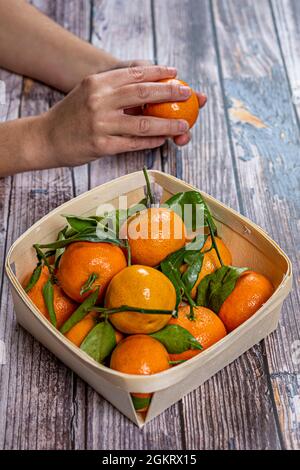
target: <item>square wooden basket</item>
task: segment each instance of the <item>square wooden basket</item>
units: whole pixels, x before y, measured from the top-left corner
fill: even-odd
[[[35,252],[31,246],[35,243],[46,243],[55,240],[57,233],[64,225],[61,214],[90,215],[95,214],[98,206],[104,203],[113,203],[116,207],[119,195],[127,195],[129,205],[136,203],[144,197],[145,180],[142,172],[137,172],[119,178],[95,188],[75,198],[55,209],[36,223],[13,244],[8,253],[6,261],[6,270],[11,286],[14,305],[18,322],[45,346],[139,427],[146,423],[203,383],[221,369],[230,363],[273,331],[277,326],[282,305],[291,288],[292,278],[291,262],[283,251],[261,228],[210,196],[201,192],[209,206],[215,219],[220,235],[228,246],[233,256],[233,265],[246,266],[269,277],[276,289],[272,296],[255,315],[219,342],[192,359],[168,370],[151,376],[142,376],[130,375],[114,371],[96,362],[68,340],[43,317],[27,296],[20,283],[23,278],[36,264]],[[192,186],[172,176],[156,171],[149,171],[150,180],[162,189],[162,202],[177,192],[197,189]],[[129,392],[143,393],[154,392],[146,418],[135,412]]]

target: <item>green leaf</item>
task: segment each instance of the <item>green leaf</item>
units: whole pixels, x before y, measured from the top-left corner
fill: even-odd
[[[80,293],[80,295],[82,295],[91,290],[94,283],[98,278],[98,274],[96,273],[92,273],[88,278],[86,282],[85,282],[81,288]]]
[[[190,305],[194,305],[192,300],[188,298],[201,270],[203,260],[203,256],[200,251],[205,241],[205,237],[200,235],[194,239],[194,240],[184,247],[173,253],[161,262],[160,266],[163,273],[168,277],[175,287],[176,295],[176,310],[184,294],[188,299]],[[188,264],[188,267],[185,273],[181,274],[180,271],[180,267],[184,262]]]
[[[197,280],[202,267],[203,262],[204,254],[199,251],[190,251],[184,258],[184,262],[188,264],[186,271],[182,274],[182,280],[186,286],[190,293]]]
[[[80,348],[95,360],[100,363],[110,354],[116,345],[116,337],[115,332],[113,328],[109,322],[105,321],[104,322],[98,323],[90,332],[86,337],[82,343]]]
[[[42,271],[42,266],[41,262],[39,262],[33,272],[26,287],[25,286],[25,290],[27,293],[32,289],[39,279]]]
[[[72,229],[77,232],[81,232],[85,231],[89,229],[94,229],[92,228],[97,227],[97,220],[94,218],[70,215],[63,215],[66,219]]]
[[[49,279],[46,283],[43,288],[43,295],[44,299],[49,315],[51,323],[56,327],[57,323],[55,311],[54,306],[54,294],[53,285],[51,281],[51,279]]]
[[[230,266],[223,266],[210,274],[204,277],[200,283],[197,290],[197,305],[209,308],[216,313],[218,313],[223,303],[235,288],[236,282],[242,273],[246,271],[249,268],[241,268]]]
[[[203,349],[199,342],[194,337],[189,331],[179,325],[172,324],[168,325],[161,330],[150,335],[162,343],[170,354],[177,354],[181,353],[190,349]]]
[[[133,395],[131,395],[132,400],[134,408],[137,411],[147,408],[150,404],[151,400],[151,396],[149,397],[137,397]]]
[[[95,233],[98,237],[103,238],[107,238],[116,239],[119,233],[119,228],[122,220],[127,217],[127,210],[115,210],[103,216],[93,216],[87,217],[68,215],[64,216],[67,220],[72,230],[78,233],[84,234],[88,232],[89,233]]]
[[[183,262],[185,254],[185,248],[183,248],[170,255],[164,260],[161,262],[160,266],[162,271],[169,279],[172,283],[175,289],[176,293],[176,305],[175,309],[177,310],[178,306],[182,299],[184,292],[184,285],[181,279],[181,275],[179,269]]]
[[[33,247],[35,249],[37,258],[39,263],[44,263],[45,267],[46,265],[48,269],[50,274],[53,275],[54,270],[53,268],[50,264],[48,260],[48,258],[49,252],[45,254],[41,249],[41,246],[37,244],[34,244]]]
[[[61,257],[65,250],[65,248],[59,248],[55,250],[55,267],[57,268],[59,264],[59,261]],[[57,237],[57,241],[65,240],[66,236],[65,237],[68,228],[67,225],[64,229],[59,232]]]
[[[112,232],[116,234],[116,238],[117,236],[118,238],[120,229],[123,224],[128,217],[128,211],[124,209],[116,209],[116,210],[109,213],[102,217],[101,218],[101,222],[102,226],[108,229],[108,228],[113,231]]]
[[[101,233],[99,231],[98,235],[95,230],[91,231],[90,229],[84,232],[79,232],[72,236],[64,240],[57,241],[47,244],[37,245],[41,249],[51,249],[56,250],[60,248],[64,248],[71,243],[79,241],[99,242],[103,242],[110,243],[118,245],[122,245],[122,242],[120,240],[108,237],[107,234]]]
[[[189,231],[192,229],[194,231],[202,227],[208,226],[207,220],[209,219],[212,221],[215,232],[216,228],[214,223],[210,212],[203,198],[199,192],[195,191],[188,191],[175,194],[162,205],[168,207],[178,214],[184,221],[187,229]],[[198,211],[202,211],[203,217],[197,216]]]
[[[97,301],[99,292],[99,286],[90,296],[86,298],[83,302],[73,313],[68,319],[62,326],[59,331],[63,334],[67,333],[71,328],[85,317],[89,311],[91,311]]]

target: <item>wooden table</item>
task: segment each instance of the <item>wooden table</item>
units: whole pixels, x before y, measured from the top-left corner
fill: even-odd
[[[180,77],[207,94],[209,99],[193,132],[193,141],[183,150],[170,145],[154,151],[102,159],[88,166],[22,174],[0,180],[0,281],[1,296],[0,337],[6,344],[6,364],[0,367],[0,448],[15,449],[288,449],[300,448],[299,299],[295,289],[285,303],[278,330],[203,385],[150,423],[141,431],[75,375],[17,324],[7,280],[3,275],[3,263],[7,250],[14,240],[37,220],[62,203],[90,188],[119,176],[142,168],[144,164],[173,174],[195,185],[244,214],[264,228],[290,256],[294,263],[295,279],[299,276],[297,209],[299,210],[299,162],[300,76],[300,2],[296,0],[153,0],[34,0],[34,4],[62,25],[97,46],[106,48],[121,58],[147,58],[178,67]],[[1,70],[0,77],[7,87],[7,106],[0,105],[1,121],[43,112],[61,98],[60,94],[42,85]]]

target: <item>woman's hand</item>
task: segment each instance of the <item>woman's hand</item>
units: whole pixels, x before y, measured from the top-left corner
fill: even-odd
[[[72,166],[82,164],[93,160],[103,155],[111,155],[130,151],[154,148],[163,144],[168,136],[174,136],[179,146],[189,141],[188,124],[185,120],[164,119],[134,115],[133,111],[147,103],[185,100],[189,98],[191,92],[189,87],[165,83],[155,83],[164,78],[172,78],[176,76],[176,68],[154,66],[127,67],[89,76],[71,91],[69,95],[42,116],[48,143],[48,157],[52,162],[52,166]]]
[[[152,65],[152,61],[142,60],[135,60],[131,61],[118,61],[114,66],[114,68],[121,68],[139,66],[147,66]],[[188,132],[179,136],[172,137],[176,145],[181,146],[188,144],[191,139],[192,135],[190,130]],[[206,95],[202,94],[203,93],[196,92],[198,99],[199,103],[199,107],[200,109],[206,105],[207,99]],[[133,114],[141,114],[141,108],[133,110],[132,111]]]

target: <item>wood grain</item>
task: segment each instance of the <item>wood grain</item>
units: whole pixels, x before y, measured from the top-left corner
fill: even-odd
[[[5,442],[5,429],[7,421],[9,418],[6,405],[9,388],[8,372],[9,368],[7,364],[10,348],[10,332],[6,328],[7,318],[3,313],[6,306],[7,287],[4,278],[4,262],[7,245],[7,228],[10,215],[10,200],[12,184],[12,177],[0,178],[0,309],[1,313],[0,318],[0,339],[5,343],[5,353],[6,363],[0,366],[0,417],[0,449],[4,448]],[[19,116],[20,99],[22,90],[22,78],[18,76],[2,70],[0,72],[0,79],[5,83],[6,95],[5,104],[0,104],[0,122],[15,119]]]
[[[244,1],[242,10],[238,1],[226,1],[226,9],[223,2],[213,2],[224,90],[230,122],[230,131],[243,204],[242,211],[267,231],[289,255],[294,263],[295,280],[299,275],[299,260],[297,256],[299,244],[299,231],[297,227],[297,215],[299,207],[299,130],[294,108],[291,99],[288,82],[273,21],[269,3],[264,1],[258,2]],[[292,359],[293,346],[299,337],[299,298],[295,289],[286,301],[282,314],[280,326],[276,332],[266,339],[263,346],[266,356],[264,360],[270,374],[270,383],[272,387],[272,400],[276,410],[276,419],[280,435],[281,445],[286,448],[298,448],[300,440],[300,420],[298,374],[300,365]],[[250,121],[233,119],[229,111],[235,107],[242,107],[265,123],[266,128],[256,128]],[[285,8],[289,8],[290,3],[284,2]]]
[[[0,123],[10,120],[18,118],[19,114],[21,91],[22,93],[22,78],[16,75],[0,69],[0,81],[5,85],[1,85],[3,93],[5,94],[5,98],[1,104],[0,102]],[[0,281],[2,280],[3,274],[5,249],[6,247],[6,232],[9,215],[10,195],[12,182],[12,178],[8,177],[9,178],[0,178],[0,263]],[[0,282],[0,294],[1,292],[2,282]]]
[[[193,131],[193,139],[191,144],[182,150],[178,150],[172,155],[176,160],[176,172],[178,176],[194,184],[234,208],[239,208],[239,201],[237,195],[239,191],[239,181],[235,177],[223,100],[211,15],[208,1],[170,1],[156,4],[157,46],[158,61],[177,66],[180,75],[198,89],[207,93],[208,101],[206,108],[200,114],[200,118]],[[261,349],[258,345],[183,400],[183,408],[185,428],[185,444],[188,449],[218,449],[279,448],[279,442],[264,369]],[[235,397],[232,402],[227,397]]]
[[[75,412],[73,400],[74,374],[63,365],[20,327],[16,325],[10,296],[6,280],[4,281],[1,311],[5,312],[3,331],[4,337],[9,339],[7,346],[8,363],[2,368],[1,386],[4,390],[1,394],[1,416],[5,415],[4,410],[6,410],[6,420],[1,420],[0,441],[3,448],[48,449],[68,449],[72,447],[72,428]],[[74,196],[74,191],[72,174],[69,168],[16,175],[13,179],[10,197],[10,214],[6,242],[8,247],[23,232],[37,220],[54,208]],[[25,79],[19,116],[35,115],[47,110],[49,106],[63,96],[29,79]],[[49,16],[66,25],[66,18],[70,29],[76,31],[76,26],[81,25],[80,33],[85,22],[82,14],[90,11],[83,8],[86,2],[37,2],[32,2]],[[82,189],[84,182],[80,177]],[[85,186],[87,190],[87,178]]]
[[[3,263],[6,250],[16,238],[39,218],[61,203],[93,186],[141,168],[144,164],[176,174],[245,214],[265,228],[294,260],[295,280],[299,277],[297,217],[299,213],[299,106],[292,94],[299,82],[299,36],[300,10],[297,0],[264,0],[257,2],[232,0],[220,1],[198,0],[92,0],[34,0],[34,4],[52,18],[84,39],[91,38],[96,47],[103,47],[122,59],[149,59],[178,67],[179,76],[208,95],[208,103],[193,131],[193,142],[182,150],[169,143],[161,150],[109,157],[73,170],[65,169],[28,173],[0,180],[0,338],[6,342],[7,364],[0,366],[0,448],[11,449],[184,449],[263,449],[300,448],[299,369],[297,346],[299,339],[299,295],[295,289],[286,302],[279,330],[150,423],[141,431],[68,369],[16,324],[7,281],[3,276]],[[0,121],[42,112],[63,96],[42,85],[0,70],[0,77],[7,85],[7,106],[0,105]],[[258,118],[266,127],[256,127]]]
[[[281,56],[288,76],[292,101],[296,109],[298,120],[298,126],[300,121],[300,4],[298,0],[271,0],[270,4],[273,16],[275,22],[276,34],[279,41]]]

